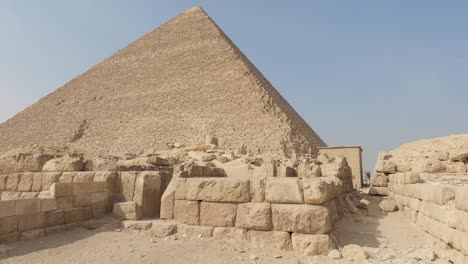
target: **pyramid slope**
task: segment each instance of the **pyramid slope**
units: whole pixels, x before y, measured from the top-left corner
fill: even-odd
[[[179,142],[185,144],[203,144],[205,134],[217,135],[221,147],[235,149],[245,146],[248,151],[266,153],[316,153],[318,147],[326,145],[320,138],[208,16],[201,8],[193,8],[188,10],[134,42],[18,114],[11,119],[0,125],[0,151],[32,144],[52,145],[65,144],[89,154],[134,153],[150,148],[161,149],[169,142]]]

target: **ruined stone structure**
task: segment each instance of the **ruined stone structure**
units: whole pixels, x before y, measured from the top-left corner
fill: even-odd
[[[240,149],[252,153],[317,154],[317,147],[326,146],[320,138],[295,111],[269,82],[242,53],[201,8],[193,8],[174,18],[113,55],[18,114],[11,119],[0,125],[0,152],[32,144],[49,146],[56,145],[66,145],[86,154],[97,155],[120,153],[138,153],[146,149],[164,149],[167,143],[176,142],[187,145],[203,144],[206,135],[215,135],[219,140],[219,146],[225,149]]]
[[[406,144],[390,152],[380,154],[375,169],[375,176],[372,182],[375,193],[388,194],[388,198],[396,202],[401,213],[411,221],[415,223],[431,235],[446,243],[460,252],[460,263],[466,263],[468,259],[468,169],[468,135],[464,134],[429,140],[422,140]]]
[[[329,156],[340,156],[345,157],[352,171],[353,184],[354,188],[362,188],[364,184],[363,178],[362,161],[362,150],[361,146],[335,146],[331,147],[319,147],[319,153],[323,153]]]

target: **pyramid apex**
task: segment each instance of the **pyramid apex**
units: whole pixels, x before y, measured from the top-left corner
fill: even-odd
[[[188,13],[197,11],[201,11],[204,12],[203,8],[200,6],[196,6],[192,7],[184,11],[183,13]]]

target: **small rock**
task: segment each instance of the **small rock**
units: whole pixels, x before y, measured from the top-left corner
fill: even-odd
[[[368,209],[370,204],[370,202],[369,201],[365,199],[361,199],[359,204],[359,208],[366,209]]]
[[[215,159],[216,159],[216,155],[214,154],[206,154],[202,156],[202,161],[205,162],[209,162]]]
[[[382,211],[387,212],[393,212],[397,210],[397,206],[395,202],[391,200],[382,200],[384,201],[380,202],[379,207],[380,207]]]
[[[282,255],[276,255],[273,257],[277,259],[282,258]]]
[[[252,254],[252,256],[251,254],[249,258],[252,260],[256,260],[259,258],[257,256]]]
[[[334,259],[341,259],[342,257],[342,255],[340,251],[336,249],[334,249],[330,251],[328,255],[329,258]]]
[[[349,245],[347,245],[343,248],[342,253],[343,257],[350,260],[365,260],[369,257],[366,251],[361,247],[357,245],[353,244]]]

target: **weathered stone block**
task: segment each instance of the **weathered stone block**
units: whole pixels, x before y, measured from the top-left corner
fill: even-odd
[[[162,193],[161,186],[162,184],[161,177],[158,172],[142,172],[139,176],[138,174],[135,184],[135,188],[133,201],[137,203],[141,207],[143,217],[159,217],[159,210],[161,205],[160,201]]]
[[[31,191],[35,192],[39,192],[42,191],[43,173],[31,173],[33,180],[32,178],[32,182]]]
[[[374,196],[387,196],[389,192],[387,187],[372,187],[374,186],[370,187],[369,192],[368,194]]]
[[[76,223],[84,221],[86,219],[83,207],[77,207],[75,208],[64,209],[63,211],[64,215],[65,224]]]
[[[19,175],[20,179],[19,181],[17,190],[21,192],[30,192],[32,189],[33,179],[33,175],[34,174],[25,172],[26,173],[20,173]]]
[[[45,229],[42,228],[42,229],[31,230],[20,233],[20,240],[24,240],[35,239],[41,237],[45,235]]]
[[[74,177],[73,180],[73,182],[93,182],[95,174],[94,172],[77,172]]]
[[[324,234],[331,230],[332,226],[328,210],[326,207],[306,204],[301,205],[293,204],[272,204],[272,218],[274,230],[309,234]]]
[[[207,226],[222,227],[231,227],[235,226],[236,215],[237,211],[237,204],[233,203],[228,203],[206,202],[201,202],[200,207],[200,221],[201,225]]]
[[[230,227],[214,227],[213,234],[213,238],[223,240],[244,241],[248,240],[247,239],[247,230],[245,229]]]
[[[251,178],[250,181],[250,191],[251,201],[254,202],[264,202],[265,200],[265,184],[266,178]]]
[[[57,209],[57,204],[56,199],[52,198],[48,198],[50,199],[40,199],[41,207],[41,212],[45,212],[52,211]]]
[[[70,196],[74,194],[73,189],[73,185],[72,183],[62,182],[56,182],[52,184],[49,191],[50,191],[51,195],[55,197]]]
[[[21,193],[19,192],[15,192],[3,191],[5,192],[1,192],[0,196],[1,198],[0,200],[17,200],[21,198]]]
[[[421,190],[421,195],[420,199],[442,205],[455,198],[455,187],[447,185],[440,185],[424,184],[422,189]]]
[[[125,201],[133,201],[133,199],[135,188],[135,184],[137,176],[137,172],[120,172],[120,188],[124,197]]]
[[[175,200],[174,209],[174,217],[177,222],[185,224],[194,225],[199,225],[200,223],[200,202],[196,201],[180,200]]]
[[[213,232],[214,228],[210,226],[197,226],[182,224],[178,224],[177,229],[177,233],[181,235],[185,235],[189,237],[199,237],[199,236],[207,238],[213,236]]]
[[[321,235],[316,235],[304,234],[292,233],[292,241],[293,251],[298,255],[327,255],[331,250],[335,248],[335,244],[333,240],[330,236],[325,234]]]
[[[92,217],[93,219],[97,219],[101,218],[105,216],[107,212],[107,208],[108,204],[106,203],[93,203],[91,206]]]
[[[60,174],[59,181],[60,182],[69,182],[67,183],[73,182],[73,180],[76,174],[76,172],[63,172]]]
[[[152,226],[150,230],[150,234],[155,236],[158,237],[166,237],[174,234],[177,233],[177,224],[172,222],[157,221],[153,221]]]
[[[378,187],[387,187],[388,183],[388,176],[384,175],[376,175],[372,178],[371,182],[371,186]]]
[[[246,202],[250,201],[250,179],[216,178],[189,178],[187,179],[178,179],[178,182],[176,186],[176,200],[179,196],[183,196],[180,192],[185,191],[185,196],[186,200],[194,200],[218,202]]]
[[[4,191],[6,190],[8,175],[2,174],[0,174],[0,191]]]
[[[6,186],[6,190],[9,191],[17,191],[18,186],[20,178],[20,174],[18,173],[14,173],[16,174],[10,174],[8,177]]]
[[[21,200],[17,200],[16,203],[16,215],[21,215],[36,214],[41,212],[41,203],[40,199],[23,199]]]
[[[142,217],[141,210],[137,203],[133,202],[124,202],[122,203],[114,203],[113,208],[113,213],[114,217],[115,217],[122,220],[137,220],[141,218]]]
[[[302,190],[301,182],[296,178],[268,178],[266,181],[265,199],[267,202],[276,203],[304,203],[304,198]]]
[[[76,182],[72,183],[68,183],[72,185],[73,189],[73,194],[76,195],[84,193],[89,193],[96,192],[97,190],[97,185],[93,182]]]
[[[249,230],[247,235],[251,245],[254,248],[271,248],[280,250],[291,251],[292,247],[291,237],[288,232],[274,231],[263,231]]]
[[[98,186],[97,191],[108,191],[111,193],[118,193],[119,191],[119,173],[117,172],[111,171],[113,172],[96,172],[94,178],[94,182],[105,182],[105,188],[104,190]]]
[[[5,200],[7,201],[0,200],[0,217],[4,217],[17,215],[16,214],[16,201],[14,200]]]
[[[65,224],[65,220],[63,210],[56,210],[54,211],[50,211],[45,214],[45,226],[48,227],[56,226]]]
[[[4,217],[0,217],[0,236],[7,235],[5,234],[10,234],[18,232],[18,224],[17,217],[15,216],[8,216]]]
[[[272,223],[271,208],[270,203],[241,203],[243,204],[238,204],[237,209],[236,227],[246,229],[254,230],[267,231],[272,230]]]
[[[66,155],[61,157],[52,159],[46,162],[43,167],[41,171],[48,172],[72,172],[79,171],[83,170],[83,157],[79,156]]]
[[[91,204],[100,203],[108,203],[109,192],[95,192],[90,194],[91,200]]]
[[[456,189],[455,198],[455,207],[460,210],[463,210],[468,212],[468,186],[462,186],[464,187],[459,187]]]
[[[72,208],[74,204],[74,196],[65,196],[61,197],[55,197],[56,202],[57,204],[57,208],[60,209],[65,209]]]
[[[378,160],[376,164],[375,170],[381,173],[392,174],[396,173],[397,169],[395,162],[394,162],[390,160]]]
[[[302,182],[304,195],[304,199],[305,203],[310,204],[322,204],[334,198],[341,193],[342,188],[342,184],[340,180],[336,177],[320,177],[320,178],[304,180]]]
[[[91,194],[89,193],[81,193],[74,195],[74,207],[80,207],[87,206],[91,205]]]
[[[49,190],[49,189],[54,182],[58,182],[61,175],[61,173],[57,172],[49,172],[47,173],[41,173],[42,177],[42,190]]]
[[[18,222],[18,232],[21,232],[31,230],[40,229],[45,227],[45,213],[39,213],[35,214],[21,215],[17,216]]]

